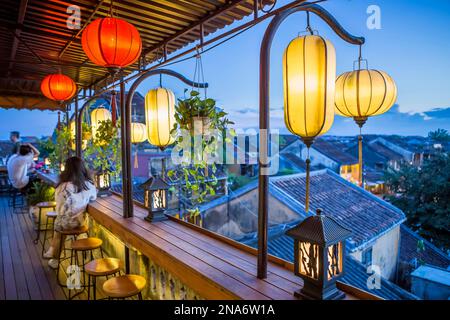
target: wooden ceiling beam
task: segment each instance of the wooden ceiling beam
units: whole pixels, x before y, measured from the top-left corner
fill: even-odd
[[[70,46],[74,41],[74,40],[78,38],[79,36],[90,22],[95,15],[98,11],[105,1],[106,0],[100,0],[98,4],[95,6],[93,11],[83,25],[72,37],[63,47],[59,53],[58,55],[59,59]]]
[[[14,32],[15,36],[14,35],[12,47],[10,55],[10,60],[14,60],[16,55],[17,50],[19,45],[19,39],[21,31],[21,30],[16,28]],[[26,12],[28,1],[29,0],[21,0],[19,8],[17,23],[19,25],[23,24]],[[8,69],[7,76],[8,77],[10,77],[14,64],[13,62],[10,62]]]

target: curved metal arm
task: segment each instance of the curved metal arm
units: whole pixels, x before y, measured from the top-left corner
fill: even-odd
[[[121,120],[122,126],[121,130],[122,136],[122,177],[123,191],[124,213],[124,217],[133,217],[133,205],[132,192],[133,188],[132,184],[131,159],[131,138],[130,140],[131,126],[132,100],[137,87],[142,83],[142,81],[151,76],[161,74],[172,76],[191,86],[202,88],[208,88],[208,83],[197,83],[188,79],[179,73],[168,69],[153,69],[146,72],[134,81],[128,92],[125,105],[121,104],[122,117]],[[123,97],[123,92],[121,92],[121,97]]]
[[[269,109],[269,94],[270,88],[269,84],[270,74],[270,50],[273,39],[280,25],[287,17],[296,12],[305,11],[314,13],[327,23],[337,35],[350,44],[361,45],[366,41],[363,37],[357,37],[352,35],[343,28],[331,14],[320,6],[315,4],[303,3],[281,12],[275,16],[266,30],[261,44],[260,57],[259,112],[260,139],[258,193],[258,267],[257,274],[258,278],[267,278],[267,250],[268,232],[269,178],[266,170],[269,165],[267,152],[269,149],[268,138],[261,133],[270,130]]]
[[[154,69],[147,72],[143,74],[135,81],[130,89],[129,93],[127,97],[127,104],[131,110],[131,104],[128,103],[128,98],[131,101],[138,86],[141,82],[151,76],[159,74],[163,74],[171,76],[177,78],[187,85],[199,88],[207,88],[209,83],[198,83],[190,80],[181,74],[172,70],[166,69]],[[100,97],[100,95],[106,92],[114,90],[114,88],[110,88],[90,97],[85,101],[83,105],[79,110],[78,121],[76,125],[76,152],[77,156],[81,157],[82,133],[82,124],[84,116],[84,112],[87,106],[94,100]]]

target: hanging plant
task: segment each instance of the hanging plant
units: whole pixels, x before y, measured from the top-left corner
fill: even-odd
[[[121,163],[120,138],[118,134],[119,126],[119,120],[114,126],[111,120],[107,120],[103,121],[100,121],[96,130],[95,135],[88,144],[88,145],[84,153],[85,158],[95,171],[110,170],[113,177],[117,178],[121,171]]]
[[[186,142],[190,147],[190,156],[186,158],[179,168],[168,171],[168,177],[178,182],[184,181],[183,191],[187,193],[194,204],[204,203],[207,196],[214,196],[216,193],[217,177],[215,175],[217,169],[215,161],[211,161],[211,159],[216,159],[219,151],[219,147],[224,140],[224,135],[229,125],[235,124],[227,118],[227,113],[217,106],[215,100],[211,98],[202,98],[198,91],[192,90],[187,98],[179,99],[175,109],[175,118],[176,122],[171,132],[174,135],[181,132],[185,134],[176,136],[175,148],[175,152],[181,152],[186,150]],[[201,136],[200,144],[197,143],[196,148],[191,146],[195,136]],[[230,129],[230,134],[235,135],[234,130]],[[190,136],[185,136],[188,131]],[[190,142],[185,140],[190,138]]]
[[[57,172],[61,171],[61,167],[65,161],[71,154],[70,145],[71,147],[71,131],[66,125],[62,125],[59,129],[56,129],[53,138],[48,140],[45,148],[49,150],[48,158],[50,162],[50,167]]]

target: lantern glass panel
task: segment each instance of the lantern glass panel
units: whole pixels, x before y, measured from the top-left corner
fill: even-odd
[[[319,261],[320,257],[319,252],[319,247],[317,244],[313,244],[308,242],[298,242],[298,259],[299,273],[301,274],[317,280],[319,277]]]
[[[106,189],[110,187],[110,177],[109,173],[100,173],[98,177],[98,188],[101,189]]]
[[[330,280],[335,277],[339,275],[342,271],[342,243],[340,242],[335,244],[328,247],[327,249],[328,265],[327,276],[328,280]]]
[[[153,192],[152,203],[152,207],[154,210],[158,210],[165,209],[166,207],[166,202],[165,191],[167,190],[156,190],[154,191]]]
[[[147,190],[145,190],[144,195],[144,204],[146,208],[150,208],[150,197],[151,191]]]

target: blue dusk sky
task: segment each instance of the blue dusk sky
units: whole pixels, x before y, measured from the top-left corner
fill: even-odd
[[[363,47],[363,57],[368,59],[369,67],[386,71],[396,82],[398,89],[397,104],[388,114],[370,119],[364,129],[366,133],[399,134],[412,134],[425,135],[429,131],[439,128],[450,129],[450,112],[444,109],[450,108],[450,87],[448,74],[450,70],[450,0],[329,0],[320,4],[331,12],[342,25],[352,34],[366,37],[366,43]],[[225,109],[236,123],[236,128],[258,128],[258,100],[259,50],[262,37],[269,21],[265,21],[242,34],[204,54],[203,59],[205,79],[209,84],[208,96],[217,99],[219,105]],[[298,13],[288,18],[280,28],[273,43],[271,62],[271,118],[272,128],[277,128],[285,132],[282,108],[283,104],[281,63],[283,50],[292,39],[305,30],[306,20],[306,13]],[[10,130],[19,130],[24,135],[50,135],[56,123],[56,113],[45,111],[21,111],[0,109],[0,139],[6,139]],[[337,60],[337,74],[352,69],[353,61],[357,59],[358,48],[343,41],[323,22],[312,14],[311,19],[311,26],[335,45]],[[334,125],[329,133],[340,135],[354,134],[358,131],[352,121],[337,116]],[[371,5],[377,5],[381,11],[381,29],[369,29],[366,23],[369,16],[366,9]],[[195,61],[192,59],[169,67],[193,78]],[[163,84],[173,90],[177,96],[182,95],[185,85],[176,80],[163,78]],[[159,79],[155,77],[144,82],[137,90],[144,95],[150,89],[157,86]],[[278,0],[277,7],[286,4],[290,0]]]

